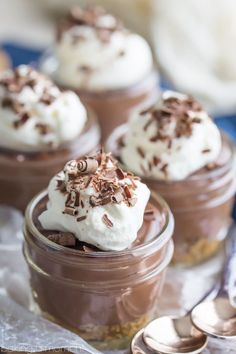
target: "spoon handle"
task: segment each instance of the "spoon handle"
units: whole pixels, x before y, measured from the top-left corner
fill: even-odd
[[[225,249],[226,251],[225,269],[223,274],[221,288],[219,292],[219,295],[223,295],[230,296],[230,294],[234,293],[235,298],[236,296],[236,227],[235,225],[230,229],[229,234],[226,243]]]

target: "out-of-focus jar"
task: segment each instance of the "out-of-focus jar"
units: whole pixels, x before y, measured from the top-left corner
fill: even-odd
[[[24,248],[24,254],[29,267],[32,291],[34,299],[44,315],[52,320],[77,333],[92,344],[101,349],[114,349],[125,348],[134,334],[155,316],[160,297],[166,269],[173,255],[173,245],[171,239],[174,224],[172,215],[167,205],[162,198],[154,195],[151,199],[150,203],[158,209],[163,220],[161,231],[148,241],[127,250],[118,252],[84,252],[77,249],[66,248],[50,241],[40,232],[35,220],[35,214],[42,204],[47,192],[43,192],[34,198],[27,208],[24,233],[25,237]]]
[[[175,250],[173,258],[173,263],[180,263],[184,265],[193,265],[202,262],[215,254],[221,247],[232,221],[231,216],[236,188],[236,158],[235,147],[232,141],[224,134],[222,134],[223,146],[228,152],[228,157],[224,164],[213,164],[207,168],[203,168],[182,181],[165,181],[143,178],[144,181],[149,187],[153,191],[160,194],[166,201],[170,207],[175,219],[175,228],[173,237],[175,245]],[[128,127],[124,125],[115,130],[108,140],[107,147],[119,160],[119,143]]]
[[[144,107],[152,105],[156,100],[159,93],[158,80],[157,72],[153,70],[144,78],[138,82],[128,87],[118,89],[93,91],[80,88],[68,87],[57,80],[56,73],[56,69],[58,65],[56,58],[49,52],[42,57],[40,65],[41,70],[53,79],[59,87],[66,89],[72,90],[77,93],[83,103],[91,107],[97,114],[102,133],[102,141],[105,142],[111,132],[118,126],[126,122],[131,113],[134,109],[138,109],[138,107]]]
[[[46,187],[50,178],[61,169],[68,160],[79,158],[94,151],[98,148],[100,141],[100,129],[95,114],[90,110],[88,110],[88,120],[83,130],[78,137],[69,143],[62,145],[58,148],[53,150],[29,153],[5,149],[4,148],[0,149],[0,204],[12,206],[22,211],[25,209],[28,203],[33,197],[33,196]]]

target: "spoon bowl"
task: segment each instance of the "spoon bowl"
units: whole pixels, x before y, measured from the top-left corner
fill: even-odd
[[[168,354],[182,354],[189,353],[196,354],[201,352],[206,346],[208,341],[207,336],[198,330],[192,325],[190,316],[181,317],[177,317],[163,316],[153,321],[144,329],[143,336],[143,340],[147,347],[151,350],[157,351]]]
[[[143,340],[143,335],[144,329],[140,329],[133,338],[131,344],[131,353],[134,354],[153,354],[153,352],[147,348]]]
[[[198,329],[211,336],[226,339],[236,339],[236,308],[232,306],[228,298],[227,297],[219,296],[214,301],[204,302],[196,306],[192,312],[191,317],[194,324]]]

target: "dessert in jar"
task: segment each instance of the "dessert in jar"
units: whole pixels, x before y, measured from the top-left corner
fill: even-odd
[[[173,253],[173,245],[171,239],[173,228],[173,217],[167,205],[159,195],[150,196],[149,188],[135,176],[118,168],[117,163],[110,154],[100,153],[80,160],[72,160],[67,163],[62,171],[53,177],[47,190],[35,197],[26,210],[24,253],[30,272],[30,280],[34,299],[45,316],[65,327],[74,331],[97,347],[105,349],[125,348],[136,331],[152,319],[156,312],[161,293],[166,268],[170,261]]]
[[[114,131],[108,140],[107,146],[120,160],[122,164],[138,175],[144,178],[145,183],[153,190],[159,192],[168,203],[174,215],[175,221],[174,239],[175,245],[174,262],[186,264],[194,264],[202,261],[213,255],[219,248],[227,234],[228,229],[231,222],[231,214],[236,186],[235,161],[235,147],[228,137],[221,132],[199,103],[192,98],[179,93],[166,91],[155,105],[145,110],[134,113],[130,119],[129,124],[121,126]]]
[[[64,166],[65,162],[77,156],[82,156],[97,149],[100,139],[100,130],[95,115],[90,109],[86,109],[76,94],[71,91],[63,91],[56,86],[47,78],[28,66],[23,65],[13,70],[6,70],[0,77],[0,204],[10,205],[23,210],[34,195],[47,186],[48,180],[60,169]]]
[[[145,103],[153,103],[157,95],[157,74],[154,68],[151,50],[147,42],[139,35],[128,31],[119,20],[99,7],[80,8],[75,6],[71,11],[67,19],[59,26],[57,39],[52,52],[42,60],[41,69],[53,77],[56,82],[63,87],[68,87],[76,91],[84,102],[92,107],[97,114],[101,125],[103,140],[118,125],[125,121],[133,108]]]

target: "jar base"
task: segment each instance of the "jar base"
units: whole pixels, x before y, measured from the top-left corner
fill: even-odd
[[[149,323],[153,318],[153,316],[145,315],[138,319],[134,321],[123,324],[118,324],[106,326],[107,325],[84,325],[77,329],[69,326],[63,322],[58,321],[49,314],[45,312],[39,312],[42,316],[50,321],[55,323],[79,335],[83,339],[96,349],[101,351],[110,350],[123,350],[129,348],[131,341],[133,337],[138,331]],[[38,307],[36,303],[37,309]]]

